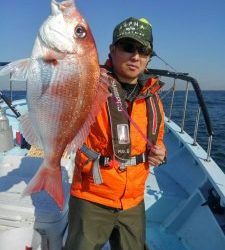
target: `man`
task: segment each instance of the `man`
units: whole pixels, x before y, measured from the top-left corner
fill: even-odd
[[[68,235],[65,250],[100,250],[106,241],[110,240],[111,250],[140,250],[147,249],[145,245],[145,223],[144,192],[145,182],[149,172],[149,165],[158,166],[164,161],[166,151],[163,143],[164,127],[164,115],[161,102],[156,91],[161,87],[156,79],[148,79],[144,73],[153,51],[153,43],[151,26],[146,19],[138,19],[130,17],[117,25],[113,33],[113,41],[110,47],[109,58],[105,66],[108,71],[112,96],[108,98],[108,102],[97,116],[95,123],[91,126],[89,135],[83,147],[77,152],[75,162],[75,169],[71,191]]]

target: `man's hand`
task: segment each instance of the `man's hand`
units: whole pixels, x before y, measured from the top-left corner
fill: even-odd
[[[164,146],[152,145],[152,146],[149,153],[148,158],[148,163],[152,166],[159,166],[159,165],[164,163],[166,155],[166,150]]]

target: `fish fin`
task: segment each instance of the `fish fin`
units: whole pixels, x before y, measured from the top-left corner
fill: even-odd
[[[64,203],[64,195],[62,181],[62,177],[61,173],[60,166],[56,167],[50,166],[52,167],[48,167],[48,165],[46,161],[44,161],[39,169],[33,178],[32,178],[23,192],[22,197],[44,190],[53,198],[61,210],[63,209]]]
[[[110,86],[111,84],[111,78],[112,78],[109,74],[108,70],[107,70],[104,68],[100,68],[100,82],[105,85]]]
[[[21,59],[10,63],[5,66],[5,67],[0,70],[0,76],[1,76],[5,75],[10,74],[10,79],[12,80],[16,80],[20,81],[21,80],[23,81],[27,79],[28,70],[30,65],[31,59],[29,58],[24,58],[26,59]]]
[[[28,113],[25,113],[25,114],[18,118],[18,119],[20,123],[20,128],[23,135],[26,140],[30,145],[34,145],[41,149],[43,148],[40,140],[35,131],[34,127],[33,127]]]
[[[75,7],[76,9],[75,4],[73,0],[66,0],[59,2],[58,2],[54,0],[52,0],[51,3],[52,14],[55,15],[56,15],[62,12],[63,11],[64,11],[71,8],[75,9]]]
[[[101,76],[100,80],[96,93],[92,107],[90,112],[85,122],[77,134],[72,141],[67,147],[65,151],[66,151],[66,153],[76,152],[78,148],[80,148],[83,144],[87,137],[89,133],[89,129],[91,125],[95,122],[95,119],[104,104],[106,103],[107,99],[110,95],[110,93],[108,87],[108,83],[105,77],[104,81],[102,81],[102,77]]]

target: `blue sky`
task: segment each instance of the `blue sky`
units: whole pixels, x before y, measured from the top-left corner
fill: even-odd
[[[225,89],[225,0],[137,0],[76,0],[76,5],[91,27],[97,46],[99,54],[100,62],[104,63],[108,53],[108,47],[111,42],[113,29],[117,23],[128,17],[133,16],[138,18],[143,17],[149,19],[153,26],[154,48],[157,54],[173,66],[177,71],[184,72],[188,72],[199,80],[202,89]],[[43,22],[50,13],[50,0],[1,0],[0,5],[0,61],[11,61],[22,58],[29,57],[39,28]],[[150,67],[168,69],[168,68],[156,58],[151,61]]]

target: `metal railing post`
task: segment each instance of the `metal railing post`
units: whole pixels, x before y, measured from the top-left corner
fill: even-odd
[[[201,111],[201,107],[199,105],[198,108],[196,118],[195,124],[194,137],[193,144],[194,146],[197,145],[197,140],[198,128],[200,115]]]
[[[174,79],[173,88],[173,90],[170,104],[170,108],[169,112],[168,121],[169,123],[171,121],[172,113],[173,106],[174,100],[175,91],[176,87],[176,79]]]
[[[185,99],[184,104],[184,108],[182,121],[181,126],[181,133],[184,133],[184,126],[186,114],[187,105],[188,95],[189,82],[187,80],[186,88]]]
[[[13,92],[12,87],[12,82],[13,84],[12,77],[12,72],[10,72],[10,100],[12,104],[13,99],[12,90]]]
[[[206,161],[209,162],[210,162],[211,149],[212,145],[212,135],[208,137],[208,141],[207,156]]]

